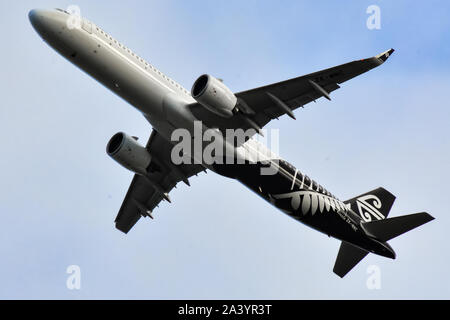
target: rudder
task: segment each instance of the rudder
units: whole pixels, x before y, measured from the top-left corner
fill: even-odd
[[[343,202],[348,205],[356,213],[360,215],[363,220],[367,222],[375,220],[380,220],[385,219],[388,215],[391,209],[396,197],[385,189],[381,187],[363,194]]]

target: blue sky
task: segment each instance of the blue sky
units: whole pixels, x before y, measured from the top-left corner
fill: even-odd
[[[0,298],[112,299],[119,298],[199,299],[203,298],[266,299],[387,299],[450,298],[448,233],[449,219],[447,182],[450,178],[450,115],[448,98],[450,63],[449,3],[445,1],[356,1],[332,1],[245,1],[77,1],[4,1],[0,2],[2,48],[0,56],[2,62],[0,123],[3,155],[0,159],[0,209],[3,227],[0,233]],[[398,254],[395,261],[370,255],[342,280],[331,272],[340,243],[289,218],[238,183],[211,173],[192,179],[190,188],[182,185],[171,193],[172,204],[163,203],[155,214],[155,220],[141,220],[127,236],[115,229],[113,222],[133,175],[119,166],[105,154],[105,145],[114,133],[121,131],[147,139],[152,128],[137,111],[62,58],[42,41],[30,25],[27,15],[31,8],[65,8],[71,4],[79,5],[83,14],[188,89],[199,75],[206,73],[222,78],[233,91],[239,91],[297,76],[353,60],[369,57],[392,47],[397,51],[383,66],[348,82],[332,94],[333,102],[320,101],[296,112],[297,122],[285,116],[268,128],[280,128],[280,155],[341,198],[346,199],[381,186],[398,196],[390,216],[427,211],[437,220],[389,242]],[[67,290],[66,267],[77,264],[81,269],[81,290]],[[381,8],[381,30],[366,29],[367,7],[373,3]],[[381,290],[369,290],[366,285],[369,265],[378,265],[381,271]]]

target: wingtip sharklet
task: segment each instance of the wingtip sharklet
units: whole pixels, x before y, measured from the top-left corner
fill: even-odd
[[[396,51],[392,48],[375,56],[375,58],[379,59],[383,62],[384,62]]]

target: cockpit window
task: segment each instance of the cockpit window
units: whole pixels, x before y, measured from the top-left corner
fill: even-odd
[[[68,12],[62,9],[58,8],[56,8],[56,10],[62,12],[66,14],[70,14]]]

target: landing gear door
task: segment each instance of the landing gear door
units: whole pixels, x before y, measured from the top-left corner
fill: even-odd
[[[82,28],[87,32],[90,34],[92,34],[92,23],[89,21],[85,19],[83,19]]]

